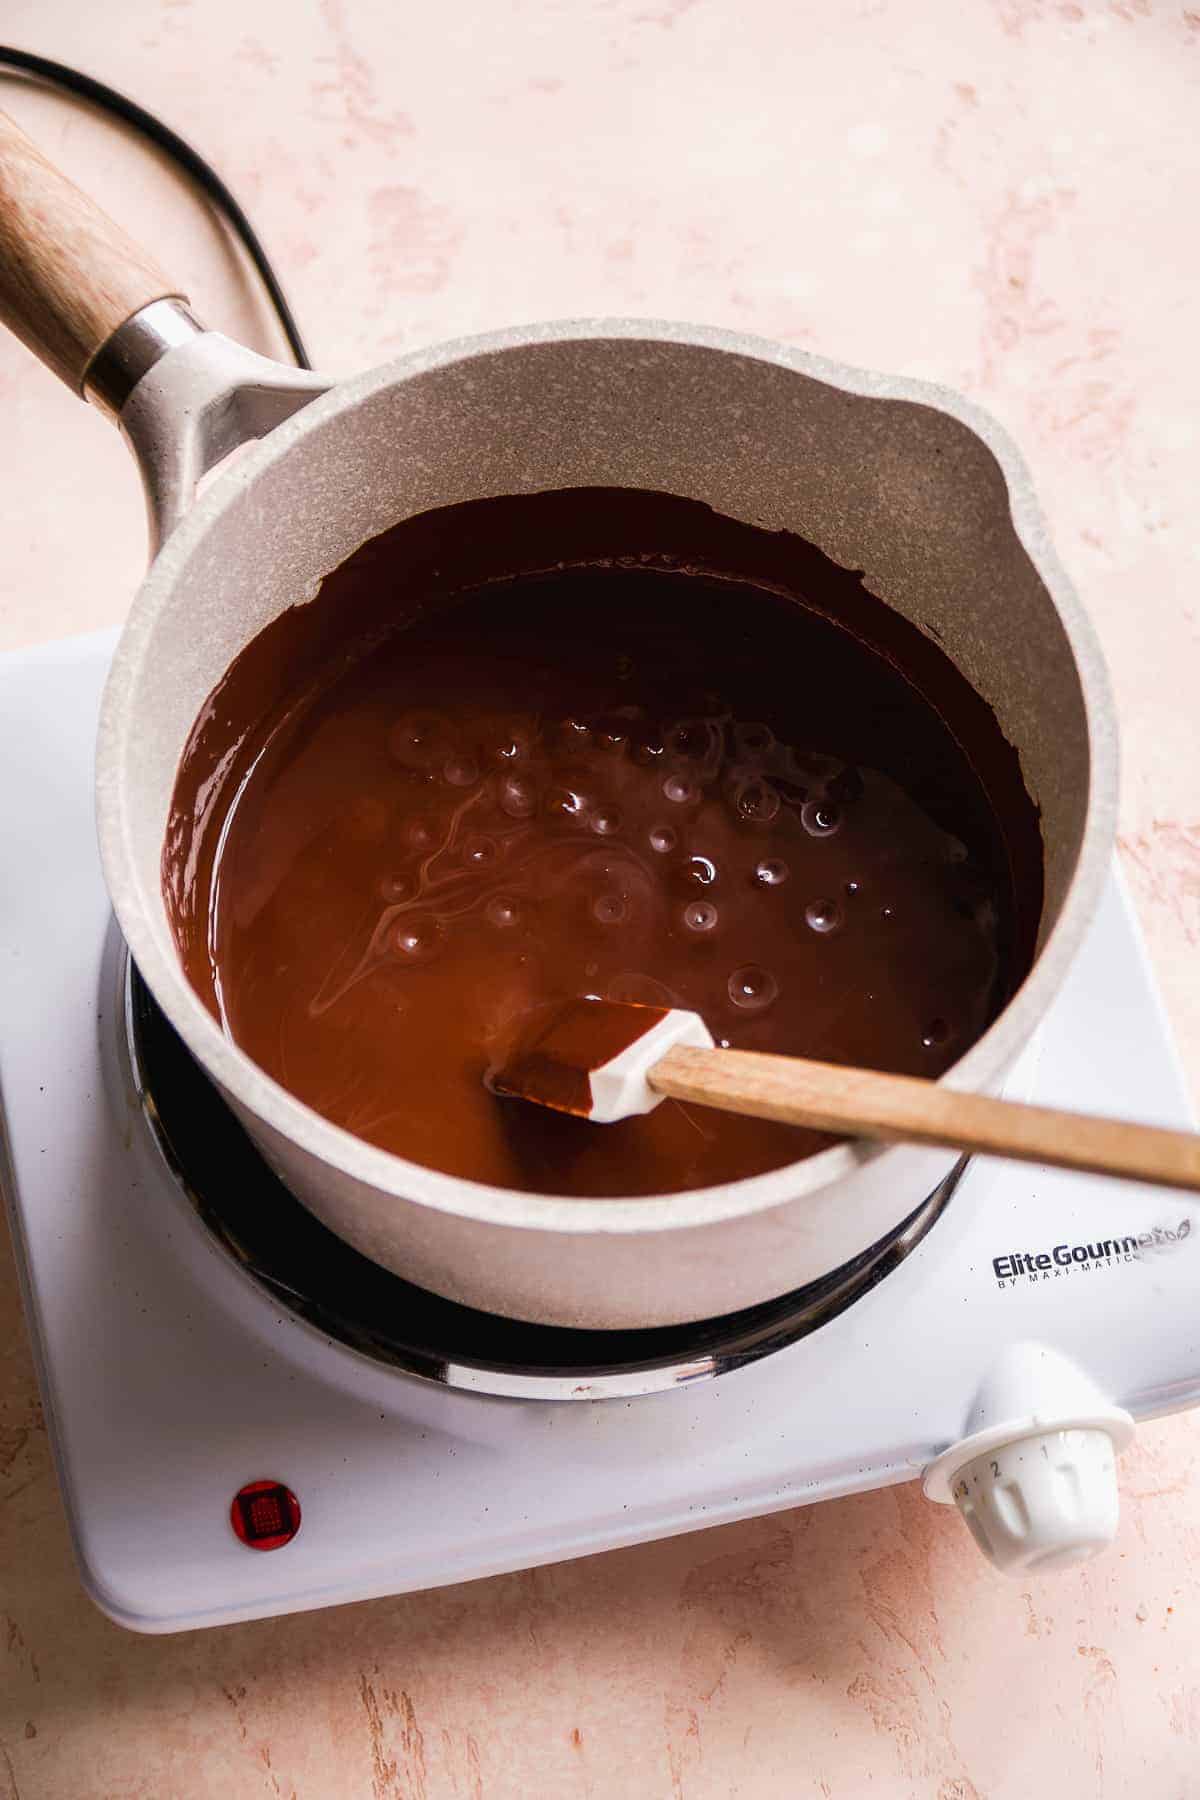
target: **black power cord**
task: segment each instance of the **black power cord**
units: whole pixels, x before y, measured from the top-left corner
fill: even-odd
[[[313,368],[289,304],[268,257],[244,210],[216,171],[177,133],[134,101],[87,74],[38,55],[0,45],[0,66],[17,70],[49,86],[81,98],[122,121],[159,148],[193,180],[228,223],[244,247],[265,288],[298,368]]]

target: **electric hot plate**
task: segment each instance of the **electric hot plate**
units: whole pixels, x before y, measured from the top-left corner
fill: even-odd
[[[1191,1202],[1156,1189],[974,1159],[949,1196],[913,1197],[899,1235],[813,1290],[681,1333],[579,1334],[516,1325],[451,1306],[379,1272],[325,1233],[267,1174],[123,967],[95,848],[92,751],[112,632],[0,656],[0,766],[22,774],[0,786],[0,840],[17,879],[0,885],[0,1174],[64,1502],[85,1585],[105,1612],[134,1630],[171,1631],[394,1594],[570,1557],[921,1477],[976,1433],[979,1408],[1015,1355],[1037,1370],[1072,1367],[1103,1401],[1140,1419],[1200,1401],[1200,1317]],[[1115,876],[1023,1077],[1031,1098],[1166,1124],[1189,1123],[1188,1101],[1131,909]],[[595,1404],[555,1404],[565,1392]]]

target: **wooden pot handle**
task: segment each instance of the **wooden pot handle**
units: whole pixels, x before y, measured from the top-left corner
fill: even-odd
[[[82,394],[89,363],[121,324],[154,300],[185,297],[146,254],[78,188],[56,169],[6,114],[0,113],[0,318],[53,372]]]

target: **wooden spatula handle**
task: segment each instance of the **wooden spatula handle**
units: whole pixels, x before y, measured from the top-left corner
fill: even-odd
[[[184,296],[144,251],[42,155],[10,118],[0,112],[0,319],[56,374],[81,393],[88,364],[120,325],[155,299]]]
[[[649,1074],[650,1085],[663,1095],[728,1111],[840,1134],[941,1146],[1200,1191],[1200,1135],[1022,1104],[952,1090],[928,1081],[773,1055],[679,1047],[670,1050]]]

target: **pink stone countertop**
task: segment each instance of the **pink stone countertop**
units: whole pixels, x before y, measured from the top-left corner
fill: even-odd
[[[438,338],[550,315],[629,313],[732,324],[864,365],[941,379],[980,400],[1007,425],[1030,461],[1060,549],[1098,623],[1114,673],[1125,743],[1121,850],[1192,1081],[1200,1077],[1200,614],[1200,232],[1200,11],[1158,0],[837,0],[455,0],[434,8],[377,0],[140,0],[84,8],[72,0],[6,0],[4,37],[86,68],[151,105],[212,157],[244,200],[281,267],[320,367],[344,373]],[[1200,1435],[1188,1417],[1145,1428],[1123,1464],[1124,1518],[1116,1551],[1088,1569],[1013,1585],[986,1570],[957,1519],[903,1488],[443,1592],[164,1640],[130,1637],[92,1610],[75,1578],[6,1252],[0,1349],[0,1795],[418,1800],[593,1796],[598,1800],[1109,1797],[1192,1800],[1200,1786]],[[110,429],[2,338],[0,648],[120,620],[145,554],[138,483]],[[66,102],[7,81],[0,101],[181,275],[206,319],[265,347],[274,341],[262,304],[203,207],[145,148]]]

